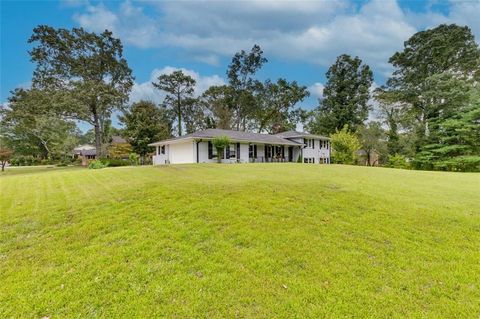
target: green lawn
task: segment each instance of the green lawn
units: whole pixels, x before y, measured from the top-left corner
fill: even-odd
[[[60,318],[119,317],[126,318],[157,317],[180,318],[282,318],[363,317],[480,318],[480,174],[444,173],[328,165],[276,164],[241,164],[233,165],[205,164],[158,167],[107,168],[102,170],[41,168],[6,172],[0,178],[0,318]]]

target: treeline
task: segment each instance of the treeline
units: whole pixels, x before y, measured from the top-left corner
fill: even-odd
[[[13,91],[8,104],[2,111],[2,147],[11,149],[16,154],[47,158],[58,158],[70,153],[73,147],[82,141],[90,141],[95,144],[98,156],[103,156],[112,132],[127,138],[135,152],[143,156],[150,152],[149,143],[173,136],[181,136],[201,129],[216,128],[272,133],[295,129],[300,124],[311,133],[333,136],[333,146],[337,151],[333,159],[341,163],[356,163],[359,156],[367,157],[364,163],[421,169],[472,171],[480,169],[480,98],[478,82],[480,75],[480,51],[469,28],[452,25],[441,25],[433,29],[417,33],[404,43],[404,50],[396,53],[388,60],[394,70],[385,85],[373,91],[373,72],[359,57],[352,57],[346,54],[339,56],[326,75],[327,80],[319,106],[310,112],[298,106],[309,94],[307,87],[286,79],[259,81],[257,73],[267,61],[260,47],[256,45],[249,51],[240,51],[234,55],[226,71],[228,82],[224,85],[211,87],[199,96],[195,96],[196,80],[182,71],[160,75],[152,85],[166,94],[164,100],[158,105],[150,101],[140,101],[130,105],[127,100],[135,79],[124,57],[122,43],[108,31],[98,34],[87,32],[80,28],[70,30],[41,26],[35,28],[29,42],[33,44],[30,56],[36,67],[32,77],[32,88]],[[76,125],[77,120],[92,124],[93,129],[85,135],[80,134]],[[111,126],[111,117],[114,112],[120,112],[119,120],[124,126],[120,130]],[[377,113],[373,120],[368,120],[375,104]]]

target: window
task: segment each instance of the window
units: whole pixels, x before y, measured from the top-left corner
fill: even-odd
[[[227,156],[225,157],[230,158],[236,158],[236,145],[234,144],[230,144],[226,150],[226,154]]]
[[[165,145],[163,145],[162,147],[161,145],[160,152],[161,154],[165,154]]]
[[[217,151],[215,147],[213,147],[213,145],[211,141],[208,141],[208,158],[210,159],[217,158]]]
[[[304,158],[304,163],[315,163],[315,159],[313,158]]]
[[[304,139],[304,143],[305,147],[311,148],[315,148],[313,147],[315,146],[314,139]]]
[[[257,145],[251,145],[250,143],[249,148],[249,158],[257,158]]]

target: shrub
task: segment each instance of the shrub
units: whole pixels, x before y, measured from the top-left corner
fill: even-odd
[[[100,169],[104,168],[108,166],[108,163],[103,163],[102,160],[94,160],[90,162],[88,166],[89,169]]]
[[[390,155],[388,158],[387,165],[385,166],[392,168],[406,169],[410,168],[410,165],[405,156],[398,154],[394,154],[396,155]]]
[[[104,163],[108,164],[109,167],[114,167],[127,166],[131,165],[130,161],[125,160],[121,159],[109,159]]]
[[[335,163],[346,164],[353,164],[356,162],[357,156],[356,152],[360,149],[361,145],[356,135],[348,131],[348,125],[345,125],[343,129],[334,133],[331,137],[332,159]]]
[[[433,164],[433,169],[436,170],[452,171],[467,172],[480,172],[480,156],[458,156],[448,160],[435,162]]]
[[[139,160],[140,156],[138,154],[134,153],[130,153],[129,158],[130,164],[133,165],[137,165],[139,164]]]

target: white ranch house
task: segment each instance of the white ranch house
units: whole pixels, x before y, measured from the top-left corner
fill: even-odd
[[[272,135],[230,130],[208,129],[194,133],[149,144],[155,147],[156,151],[153,160],[153,165],[192,163],[208,163],[217,162],[217,152],[211,142],[215,137],[226,136],[230,139],[231,143],[220,156],[223,163],[279,162],[296,162],[300,160],[304,163],[330,164],[330,143],[329,138],[302,132],[290,131]]]

